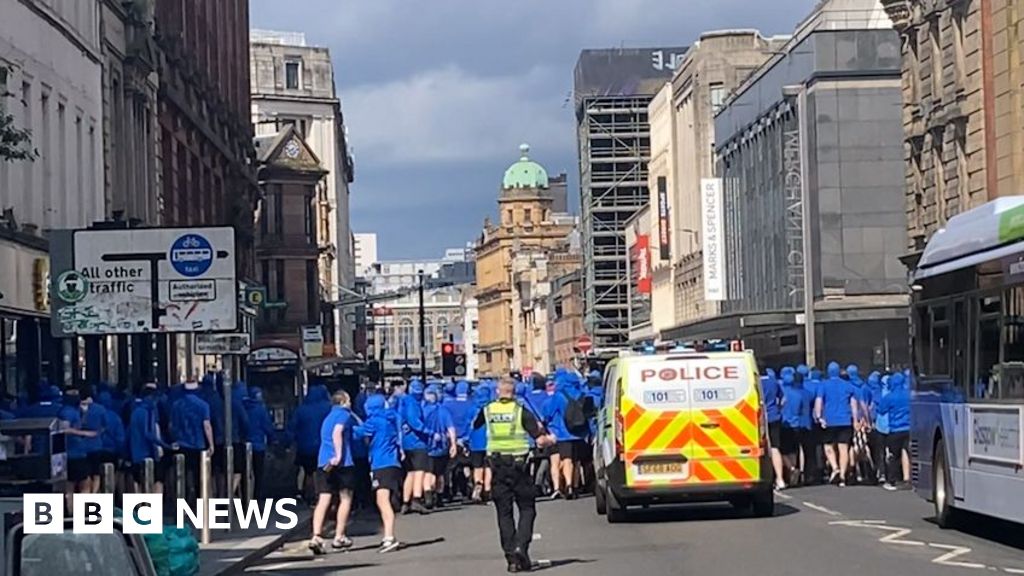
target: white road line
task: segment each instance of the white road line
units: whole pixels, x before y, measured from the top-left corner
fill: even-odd
[[[831,510],[823,506],[818,505],[810,502],[804,501],[802,504],[813,510],[833,516],[841,516],[841,513]]]
[[[984,569],[988,566],[979,563],[955,561],[955,558],[962,556],[971,552],[971,548],[960,546],[931,543],[928,544],[931,547],[950,551],[932,560],[933,563],[950,566],[978,569]]]
[[[1024,574],[1024,569],[1021,569],[1004,567],[1002,570],[1008,573],[1013,574]]]
[[[844,526],[868,528],[889,532],[890,533],[880,538],[878,542],[910,546],[926,546],[925,542],[904,539],[904,537],[912,533],[911,529],[897,527],[891,526],[887,526],[885,521],[875,520],[866,520],[864,521],[852,520],[850,521],[838,521],[830,522],[830,525],[840,525]]]
[[[532,541],[538,541],[542,540],[542,534],[540,533],[534,533],[532,537]]]
[[[777,493],[776,492],[775,497],[786,501],[791,500],[794,498],[792,496],[785,494],[781,493]]]

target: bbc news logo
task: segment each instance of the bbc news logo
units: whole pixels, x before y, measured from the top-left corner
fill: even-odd
[[[255,528],[265,530],[272,526],[280,530],[290,530],[298,525],[297,499],[282,499],[245,502],[239,499],[214,498],[204,501],[200,499],[192,505],[184,499],[175,500],[175,524],[178,529],[189,527],[203,530],[206,518],[210,530],[228,530],[232,529],[231,514],[233,510],[236,524],[243,529]],[[114,532],[114,520],[119,517],[123,534],[161,534],[164,528],[164,503],[162,494],[124,494],[121,510],[116,507],[112,494],[74,494],[72,501],[72,532],[84,534],[110,534]],[[23,501],[24,534],[62,534],[65,530],[65,500],[63,494],[25,494]]]

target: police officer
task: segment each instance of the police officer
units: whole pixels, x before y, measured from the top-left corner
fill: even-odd
[[[496,400],[486,405],[474,421],[474,428],[486,428],[488,461],[493,472],[492,495],[496,510],[501,543],[508,565],[508,572],[527,572],[532,570],[532,562],[528,555],[536,514],[535,504],[536,494],[534,483],[529,471],[530,437],[534,439],[538,447],[543,448],[556,443],[555,437],[546,432],[531,410],[527,409],[515,396],[516,384],[512,378],[504,377],[498,385]],[[513,503],[519,510],[519,520],[517,528],[514,516]]]

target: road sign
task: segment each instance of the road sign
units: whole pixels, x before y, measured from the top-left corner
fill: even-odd
[[[306,326],[302,327],[301,332],[303,347],[303,356],[306,358],[318,358],[324,356],[324,339],[322,327],[318,325],[313,326]]]
[[[245,302],[253,308],[262,308],[266,302],[267,291],[266,287],[259,286],[261,287],[247,287],[245,293]]]
[[[584,334],[577,339],[576,345],[576,349],[581,353],[585,354],[591,351],[593,347],[592,341],[589,335]]]
[[[250,354],[251,342],[250,335],[246,333],[229,334],[213,333],[199,333],[194,336],[193,348],[196,355],[246,355]]]
[[[76,270],[69,270],[61,274],[57,280],[57,293],[59,298],[64,302],[71,304],[75,304],[81,301],[88,295],[89,289],[89,280]]]
[[[60,244],[64,254],[54,255],[54,284],[52,293],[61,301],[53,309],[53,331],[56,336],[156,333],[228,332],[236,330],[238,323],[234,231],[231,227],[212,228],[153,228],[73,231],[69,259],[66,244]]]

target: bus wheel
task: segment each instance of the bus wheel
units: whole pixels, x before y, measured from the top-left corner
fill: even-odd
[[[932,488],[936,522],[942,529],[954,528],[956,520],[956,511],[952,504],[953,492],[944,441],[940,438],[935,445],[933,457],[933,471]]]

